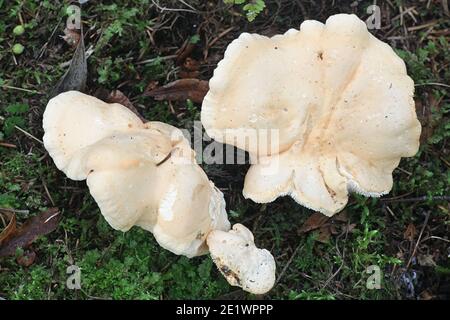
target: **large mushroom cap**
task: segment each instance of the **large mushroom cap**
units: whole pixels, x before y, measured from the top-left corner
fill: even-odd
[[[212,231],[207,238],[207,242],[211,256],[220,271],[231,285],[241,287],[246,291],[256,294],[263,294],[269,291],[273,286],[275,282],[275,261],[270,252],[265,249],[259,249],[255,246],[253,234],[244,226],[240,224],[234,224],[233,229],[228,232],[217,230]]]
[[[398,165],[401,157],[413,156],[418,150],[421,127],[416,117],[413,98],[414,86],[412,79],[407,75],[405,64],[388,45],[380,41],[369,33],[364,23],[354,15],[338,14],[328,18],[325,24],[315,21],[305,21],[298,30],[291,29],[283,35],[268,38],[260,35],[244,33],[229,45],[210,82],[210,89],[203,102],[201,119],[209,136],[221,142],[231,144],[248,151],[253,159],[257,159],[257,163],[252,165],[245,179],[243,195],[257,202],[270,202],[282,195],[290,195],[301,204],[328,215],[336,213],[347,204],[349,190],[370,196],[378,196],[389,192],[392,187],[392,172]],[[265,148],[258,143],[249,143],[244,137],[265,130],[277,130],[279,141],[271,141],[271,148]]]
[[[117,104],[109,104],[79,92],[71,91],[57,96],[50,101],[44,113],[44,142],[46,148],[58,167],[71,179],[81,180],[86,179],[90,191],[105,218],[113,228],[125,231],[136,225],[152,232],[160,245],[174,253],[190,257],[207,253],[206,240],[207,234],[213,229],[228,230],[230,226],[227,217],[223,195],[208,179],[206,175],[194,161],[193,151],[179,130],[169,125],[158,122],[144,123],[124,106]]]

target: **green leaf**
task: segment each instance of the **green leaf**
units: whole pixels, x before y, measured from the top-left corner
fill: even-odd
[[[24,127],[26,123],[25,124],[25,119],[19,116],[11,116],[13,117],[8,117],[5,121],[3,126],[3,130],[6,136],[10,136],[13,133],[14,129],[15,126]]]
[[[189,41],[191,44],[195,44],[199,42],[200,40],[200,36],[198,34],[191,36],[191,37]]]
[[[6,111],[7,113],[15,115],[25,113],[29,110],[29,106],[27,104],[19,103],[15,103],[17,104],[12,104],[6,107]]]

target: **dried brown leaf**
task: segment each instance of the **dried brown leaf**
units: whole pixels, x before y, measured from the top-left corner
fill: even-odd
[[[0,245],[0,257],[11,255],[14,255],[18,247],[28,247],[38,236],[45,235],[55,230],[59,223],[60,217],[60,211],[56,208],[52,208],[44,212],[27,220],[20,228],[16,228],[15,232],[7,237]]]
[[[8,224],[0,234],[0,246],[10,238],[13,236],[16,231],[16,218],[15,214],[13,214]]]
[[[154,80],[152,81],[150,81],[146,88],[144,92],[146,92],[154,90],[159,87],[159,82]]]
[[[176,63],[177,65],[181,65],[185,60],[193,51],[194,50],[196,45],[192,43],[187,40],[183,45],[178,51],[177,54]]]
[[[330,218],[318,212],[315,212],[315,213],[308,217],[308,218],[299,230],[299,233],[305,233],[319,228],[325,224]]]
[[[198,71],[200,67],[200,63],[197,60],[187,57],[183,64],[183,68],[187,71]]]
[[[343,211],[333,216],[332,219],[334,221],[343,222],[347,222],[348,220],[348,216],[346,212],[347,211]]]
[[[200,74],[200,72],[198,71],[185,71],[183,70],[178,73],[178,77],[182,79],[191,78],[198,78]]]
[[[405,231],[403,235],[404,239],[409,241],[413,241],[416,235],[416,231],[417,233],[415,226],[411,223],[410,223]]]
[[[331,236],[331,231],[329,226],[323,225],[325,226],[320,227],[319,232],[319,236],[318,234],[317,241],[318,241],[322,243],[327,243],[329,240]]]
[[[34,262],[36,257],[36,253],[34,251],[26,250],[23,255],[22,255],[16,259],[17,263],[22,266],[27,267],[31,266]]]
[[[118,103],[126,107],[138,116],[143,122],[147,122],[147,120],[143,117],[142,117],[138,111],[126,95],[119,90],[113,90],[106,99],[105,102],[110,103]]]
[[[209,85],[208,81],[201,80],[195,79],[180,79],[161,87],[144,93],[145,96],[149,96],[153,97],[157,100],[182,101],[189,99],[196,103],[201,103],[204,97],[209,89]]]

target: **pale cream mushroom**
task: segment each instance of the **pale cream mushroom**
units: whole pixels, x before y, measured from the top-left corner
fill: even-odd
[[[59,95],[49,101],[44,114],[43,125],[45,133],[44,138],[44,145],[60,170],[70,178],[76,180],[86,180],[91,194],[97,203],[103,216],[114,229],[125,231],[136,225],[151,232],[162,247],[176,254],[192,257],[208,253],[207,236],[214,234],[211,239],[215,239],[215,232],[226,232],[231,228],[227,217],[223,195],[208,179],[205,173],[195,162],[194,152],[180,130],[160,122],[143,122],[132,112],[120,104],[109,104],[80,92],[70,91]],[[242,254],[251,254],[258,259],[254,246],[249,248],[243,248]],[[253,235],[247,230],[245,234],[247,243],[253,243]],[[273,272],[270,276],[275,277],[275,267],[264,272]],[[252,292],[253,286],[248,286],[243,289]],[[271,254],[264,251],[265,260]],[[258,293],[262,289],[256,288],[254,293]],[[227,252],[228,245],[222,249]],[[253,247],[255,252],[249,251]],[[240,266],[245,268],[246,264]]]
[[[58,167],[70,178],[76,180],[86,180],[91,193],[108,223],[117,230],[126,231],[135,225],[152,232],[160,245],[176,254],[191,257],[208,253],[205,239],[211,230],[229,230],[230,226],[225,209],[223,195],[208,179],[206,175],[194,161],[194,154],[180,130],[161,122],[150,122],[144,123],[132,112],[120,104],[108,104],[91,96],[72,91],[61,94],[50,100],[44,113],[43,125],[45,133],[43,143]]]
[[[269,291],[273,286],[275,282],[275,261],[270,252],[265,249],[259,249],[255,246],[253,234],[246,227],[241,224],[235,224],[232,230],[226,231],[215,230],[211,232],[207,238],[207,242],[211,256],[220,271],[231,285],[241,287],[246,291],[256,294],[263,294]]]
[[[390,46],[377,39],[369,33],[364,22],[354,15],[338,14],[328,18],[325,24],[315,21],[304,21],[299,30],[292,29],[283,34],[270,38],[260,35],[244,33],[229,45],[210,82],[210,89],[203,102],[201,120],[209,136],[220,142],[232,144],[249,152],[253,164],[246,175],[243,193],[245,197],[261,203],[271,202],[280,196],[289,195],[301,204],[330,216],[342,209],[348,201],[348,193],[352,191],[369,196],[378,196],[388,193],[392,187],[392,172],[398,165],[401,157],[413,156],[418,150],[421,127],[416,116],[413,97],[414,83],[407,74],[405,64],[395,53]],[[279,139],[271,139],[269,148],[262,148],[260,143],[249,143],[243,136],[250,136],[253,132],[270,129],[277,131]]]

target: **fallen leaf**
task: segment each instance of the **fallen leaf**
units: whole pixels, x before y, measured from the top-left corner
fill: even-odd
[[[157,88],[158,88],[159,84],[159,82],[154,80],[152,82],[151,80],[144,91],[145,92],[151,91]]]
[[[300,228],[298,233],[305,233],[319,228],[325,224],[330,218],[318,212],[315,212],[315,213],[308,217],[308,218]]]
[[[343,211],[333,216],[332,219],[333,221],[346,222],[348,221],[348,216],[346,212],[347,211]]]
[[[182,79],[193,78],[198,78],[200,74],[200,72],[198,71],[185,71],[183,70],[178,73],[178,77]]]
[[[317,239],[317,241],[321,242],[322,243],[328,243],[329,240],[331,236],[331,231],[329,226],[323,225],[325,226],[320,227],[319,232]]]
[[[194,50],[196,45],[186,40],[182,47],[178,50],[177,54],[176,63],[177,65],[181,65],[185,60],[193,51]]]
[[[194,59],[187,57],[183,64],[183,68],[188,71],[198,71],[200,67],[200,65],[198,61]]]
[[[68,70],[58,82],[52,91],[49,97],[53,97],[63,92],[73,90],[80,91],[84,91],[86,85],[87,77],[87,63],[85,53],[85,48],[83,36],[83,31],[81,27],[81,33],[79,42],[73,56]]]
[[[337,235],[341,233],[341,231],[339,231],[338,226],[335,224],[331,224],[329,228],[330,228],[330,231],[332,235]]]
[[[16,231],[16,218],[15,214],[13,214],[8,224],[0,234],[0,246],[10,238],[13,236]]]
[[[45,235],[53,231],[58,225],[60,218],[60,214],[58,208],[52,208],[44,212],[27,220],[20,228],[15,227],[15,231],[3,240],[0,246],[0,257],[11,255],[14,255],[18,247],[28,247],[38,236]]]
[[[412,241],[414,240],[416,234],[416,230],[415,226],[411,223],[410,223],[404,233],[403,236],[405,240]]]
[[[143,122],[147,122],[147,120],[143,117],[140,114],[125,94],[124,94],[119,90],[113,90],[106,99],[105,102],[110,103],[118,103],[128,108],[129,109],[139,117]]]
[[[354,224],[350,224],[347,226],[345,226],[345,231],[348,233],[352,233],[356,227],[356,224],[352,223]]]
[[[150,91],[145,92],[143,96],[150,96],[154,98],[159,101],[163,100],[176,101],[183,101],[189,99],[196,103],[201,103],[204,97],[209,89],[209,85],[208,81],[201,80],[195,79],[180,79],[163,86]]]
[[[17,263],[22,266],[27,267],[31,266],[34,262],[36,257],[36,253],[34,251],[26,250],[23,255],[22,255],[16,259]]]

